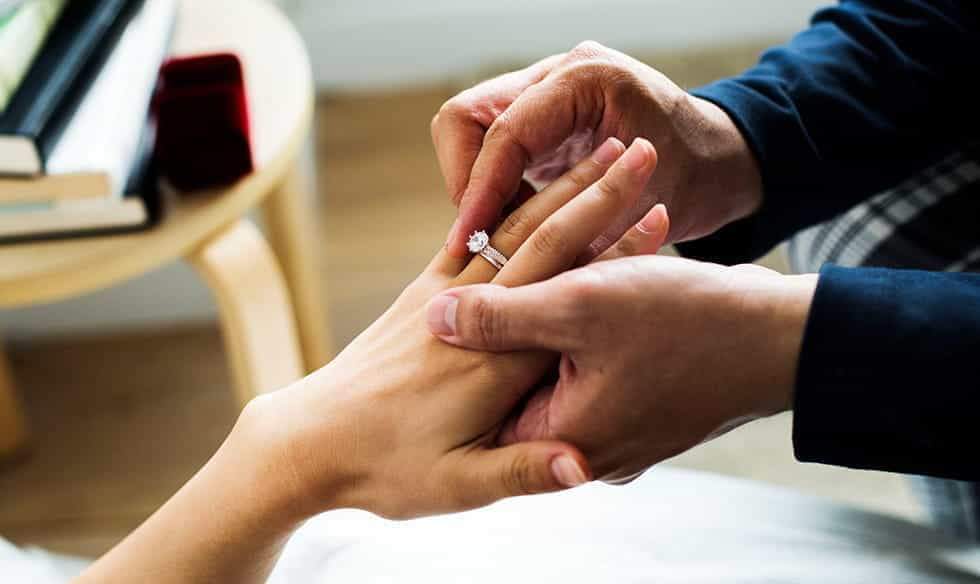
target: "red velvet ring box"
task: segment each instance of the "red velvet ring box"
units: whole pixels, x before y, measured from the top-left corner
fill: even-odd
[[[219,53],[167,60],[161,68],[159,83],[153,106],[157,124],[155,156],[161,172],[177,190],[188,191],[230,184],[253,170],[248,109],[241,62],[235,54]]]

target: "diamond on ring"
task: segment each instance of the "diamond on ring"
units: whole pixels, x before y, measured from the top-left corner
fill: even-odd
[[[488,234],[483,230],[472,233],[467,243],[468,250],[472,253],[477,254],[488,262],[498,270],[501,270],[508,261],[507,257],[490,245]]]
[[[484,250],[489,244],[489,237],[486,231],[477,231],[472,234],[469,239],[467,245],[470,252],[476,254]]]

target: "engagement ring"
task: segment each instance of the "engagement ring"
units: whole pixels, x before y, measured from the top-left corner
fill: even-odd
[[[488,234],[484,231],[477,231],[472,234],[468,241],[468,248],[471,253],[478,254],[498,270],[502,269],[509,259],[490,245]]]

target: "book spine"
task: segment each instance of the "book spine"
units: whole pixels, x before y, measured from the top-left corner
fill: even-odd
[[[67,0],[35,0],[17,9],[0,22],[0,53],[3,57],[0,61],[0,113],[2,113],[25,76],[31,64],[38,53],[64,7]]]
[[[104,63],[111,53],[128,22],[143,4],[143,0],[108,0],[117,7],[101,13],[97,19],[89,24],[81,50],[74,51],[67,55],[62,67],[52,73],[59,81],[45,88],[61,95],[63,100],[48,95],[49,103],[58,103],[60,107],[42,114],[38,110],[39,120],[26,120],[27,127],[37,127],[35,140],[44,165],[49,156]],[[40,123],[40,117],[46,121]]]
[[[4,21],[26,1],[24,0],[0,0],[0,26],[2,26]]]

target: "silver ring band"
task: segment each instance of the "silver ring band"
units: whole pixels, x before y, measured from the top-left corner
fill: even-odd
[[[485,259],[499,271],[503,268],[507,261],[507,259],[504,255],[494,248],[488,245],[484,249],[480,251],[479,255]]]
[[[477,231],[471,235],[467,244],[469,251],[482,257],[499,271],[506,265],[508,258],[489,244],[489,237],[485,231]]]

